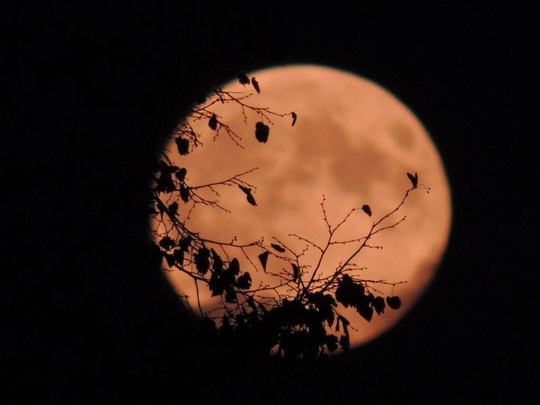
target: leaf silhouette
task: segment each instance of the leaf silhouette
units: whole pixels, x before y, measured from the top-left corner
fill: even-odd
[[[400,308],[401,306],[401,301],[399,297],[400,296],[389,296],[386,298],[386,302],[390,308],[396,310]]]
[[[228,303],[236,303],[238,302],[237,295],[233,288],[232,287],[228,287],[225,291],[225,301]]]
[[[270,253],[269,251],[266,251],[258,255],[259,261],[260,261],[264,271],[266,272],[266,267],[268,258]]]
[[[257,205],[255,200],[252,194],[251,193],[247,195],[247,200],[251,205],[255,206]]]
[[[372,212],[370,206],[366,204],[362,206],[362,210],[369,216],[371,217],[372,216]]]
[[[196,266],[198,273],[204,276],[207,272],[210,266],[210,250],[204,247],[202,247],[199,251],[199,252],[194,255],[195,261]]]
[[[239,187],[246,195],[247,200],[251,205],[255,206],[257,205],[255,200],[251,192],[251,188],[246,187],[241,185],[239,185]]]
[[[338,282],[338,286],[335,291],[335,299],[340,303],[346,308],[350,306],[354,300],[354,295],[361,293],[356,291],[355,284],[352,279],[349,275],[345,274]],[[363,291],[360,292],[363,294]]]
[[[212,274],[211,278],[210,278],[208,286],[212,292],[212,297],[217,296],[219,296],[223,294],[225,288],[223,280],[220,274],[219,273],[214,271]]]
[[[174,255],[166,254],[164,255],[167,263],[169,267],[173,267],[175,263]]]
[[[292,117],[292,125],[290,126],[294,126],[296,124],[297,118],[297,114],[294,112],[291,113]]]
[[[370,322],[373,316],[373,312],[374,312],[373,308],[367,305],[362,305],[358,307],[357,308],[357,312],[365,319],[369,322]]]
[[[182,251],[187,251],[189,248],[193,239],[189,234],[188,236],[187,236],[179,242],[179,246]]]
[[[233,258],[229,264],[229,271],[231,274],[235,276],[239,274],[240,270],[240,266],[239,262],[237,258]]]
[[[350,325],[350,321],[348,319],[341,315],[338,315],[338,318],[336,324],[336,332],[338,332],[340,323],[343,325],[344,332],[347,334],[348,334],[348,326]]]
[[[321,292],[317,292],[315,293],[309,293],[308,298],[309,302],[315,305],[319,312],[319,316],[316,318],[320,319],[321,317],[328,323],[329,327],[332,327],[334,320],[334,313],[332,308],[337,305],[332,295],[328,294],[324,294]]]
[[[180,155],[185,155],[189,153],[189,140],[181,137],[177,137],[175,141],[177,146],[178,151]]]
[[[176,190],[176,188],[174,183],[170,175],[165,174],[161,173],[163,174],[157,180],[157,186],[156,188],[158,192],[162,192],[169,193]]]
[[[300,274],[300,270],[298,266],[296,264],[292,263],[291,263],[293,270],[293,281],[298,281]]]
[[[245,272],[244,274],[239,277],[238,278],[237,282],[238,288],[243,289],[249,289],[251,286],[252,280],[249,272]]]
[[[269,133],[269,129],[268,125],[267,125],[262,122],[257,122],[256,124],[256,128],[255,135],[257,140],[262,143],[266,143],[268,141]]]
[[[374,310],[373,305],[375,298],[372,293],[367,293],[364,287],[361,283],[355,282],[349,275],[345,274],[338,282],[338,286],[335,292],[335,299],[347,308],[348,306],[352,306],[363,318],[370,322],[372,318]]]
[[[283,253],[287,250],[281,246],[282,245],[272,243],[271,246],[277,251]]]
[[[218,123],[216,114],[214,113],[210,119],[208,123],[209,127],[213,130],[216,130],[217,128],[217,123]]]
[[[247,194],[251,192],[251,188],[246,187],[241,185],[239,185],[239,187],[243,192]]]
[[[174,201],[176,202],[174,202],[168,206],[168,208],[169,212],[172,217],[176,216],[176,215],[178,211],[179,206],[178,202]]]
[[[238,77],[240,84],[244,85],[244,86],[249,84],[250,82],[249,78],[245,72],[241,72],[238,76]]]
[[[184,202],[188,202],[189,201],[190,193],[189,187],[188,187],[183,184],[181,184],[180,189],[180,195],[182,199]]]
[[[213,261],[213,267],[212,265],[213,271],[214,273],[218,273],[219,275],[223,269],[223,261],[221,258],[213,248],[211,250]]]
[[[163,249],[168,250],[172,249],[175,245],[176,245],[174,240],[168,236],[166,236],[160,240],[159,244]]]
[[[349,350],[350,352],[350,339],[348,334],[345,334],[341,336],[339,342],[342,349],[343,350],[348,352]]]
[[[384,311],[386,305],[384,300],[383,297],[379,296],[373,300],[373,306],[378,315],[385,312]]]
[[[179,169],[178,167],[174,165],[170,165],[164,161],[162,160],[160,160],[159,165],[159,171],[164,175],[170,175],[173,173],[177,172]]]
[[[187,173],[187,169],[185,168],[181,168],[176,172],[176,176],[179,181],[184,181]]]
[[[334,352],[338,347],[338,338],[334,335],[330,334],[328,335],[327,335],[325,339],[325,343],[330,353]]]
[[[410,174],[412,173],[407,172],[407,175],[412,184],[413,188],[417,188],[418,184],[418,175],[416,171],[414,175]]]
[[[176,262],[181,266],[183,266],[184,256],[184,251],[181,249],[175,249],[173,252],[173,256]]]
[[[255,78],[254,76],[251,80],[251,82],[253,86],[257,92],[257,93],[261,93],[260,87],[258,82]]]
[[[335,296],[336,300],[342,304],[346,308],[354,302],[355,296],[359,295],[363,295],[364,291],[358,287],[358,285],[354,283],[351,277],[346,273],[338,282],[338,286],[335,292]]]

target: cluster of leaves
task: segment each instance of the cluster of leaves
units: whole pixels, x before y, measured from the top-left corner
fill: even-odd
[[[365,319],[369,322],[372,319],[374,310],[378,315],[383,314],[387,303],[391,309],[399,309],[401,305],[401,301],[399,297],[395,296],[387,296],[386,300],[381,296],[374,296],[371,292],[367,292],[363,284],[354,282],[350,275],[344,274],[338,284],[335,294],[336,300],[342,304],[346,308],[350,306],[356,309],[357,312]]]
[[[202,100],[200,104],[193,108],[188,115],[188,120],[183,121],[176,129],[175,134],[175,142],[178,152],[181,156],[189,154],[193,148],[199,146],[200,143],[199,136],[190,123],[190,121],[206,121],[210,129],[216,133],[216,136],[223,132],[227,134],[238,146],[242,147],[240,142],[241,138],[236,132],[213,111],[213,107],[217,104],[224,104],[231,103],[237,105],[240,109],[245,121],[247,121],[246,111],[251,111],[257,114],[259,118],[255,124],[255,136],[258,141],[262,143],[268,142],[270,131],[271,117],[281,117],[290,116],[292,119],[291,127],[295,125],[298,117],[294,111],[289,113],[278,113],[266,107],[260,107],[247,103],[252,94],[239,94],[218,88],[212,91],[210,101]],[[244,86],[251,85],[255,89],[257,93],[261,93],[260,83],[254,77],[250,77],[243,72],[238,75],[239,82]]]
[[[152,214],[155,226],[154,232],[159,250],[170,271],[179,271],[191,277],[195,283],[203,283],[220,305],[221,312],[217,317],[204,312],[199,302],[199,315],[212,322],[219,337],[257,352],[268,353],[273,351],[287,358],[315,359],[340,349],[350,351],[350,321],[340,313],[340,306],[353,308],[369,323],[374,313],[381,316],[387,308],[398,310],[402,303],[398,296],[375,295],[371,284],[379,282],[394,285],[401,283],[360,280],[353,274],[357,268],[350,262],[363,248],[370,247],[367,242],[377,233],[396,226],[401,220],[387,226],[380,225],[402,206],[410,191],[418,187],[418,174],[406,173],[412,184],[397,208],[374,223],[366,236],[350,241],[335,241],[335,233],[356,209],[352,210],[343,221],[333,228],[327,220],[323,205],[324,219],[329,229],[329,237],[325,246],[319,246],[313,242],[297,236],[321,252],[319,262],[308,275],[309,265],[301,263],[302,252],[296,253],[282,243],[264,244],[262,240],[242,245],[235,242],[212,241],[188,228],[186,219],[198,204],[221,208],[219,200],[210,200],[200,194],[200,190],[234,185],[244,193],[249,204],[257,206],[252,190],[253,186],[242,180],[245,172],[213,184],[188,185],[188,170],[174,163],[166,153],[157,165],[152,190]],[[291,116],[293,127],[297,119],[296,113],[280,114],[246,103],[247,96],[235,94],[218,89],[214,91],[214,99],[193,109],[188,119],[207,120],[208,127],[218,135],[221,130],[237,142],[241,139],[211,108],[217,102],[238,104],[243,112],[248,109],[258,114],[260,118],[255,125],[255,137],[261,144],[269,141],[269,116]],[[247,257],[247,248],[259,249],[258,260],[264,272],[268,271],[268,258],[273,256],[290,264],[292,271],[277,273],[279,282],[272,286],[254,286],[251,272],[241,270],[239,258],[226,253],[232,249]],[[332,245],[358,243],[356,250],[339,265],[331,276],[322,278],[320,265],[323,257]],[[184,156],[200,143],[200,138],[188,121],[184,121],[175,134],[175,143],[180,156]],[[242,85],[251,85],[260,94],[261,89],[257,80],[242,73],[237,77]],[[366,204],[358,208],[371,217],[372,213],[370,206]],[[271,298],[263,293],[272,291],[275,295]]]

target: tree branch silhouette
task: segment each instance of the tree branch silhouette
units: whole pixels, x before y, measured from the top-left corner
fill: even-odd
[[[251,191],[257,188],[244,179],[258,167],[223,179],[202,184],[191,184],[188,180],[189,169],[174,163],[170,151],[165,151],[157,164],[151,191],[152,231],[161,255],[166,265],[165,271],[178,271],[188,276],[195,285],[197,309],[198,314],[212,325],[220,339],[241,344],[250,353],[272,354],[290,359],[316,360],[340,349],[350,351],[350,329],[354,327],[342,313],[343,308],[353,307],[366,321],[370,322],[374,314],[382,315],[387,308],[394,310],[401,308],[401,299],[397,296],[383,296],[377,285],[396,286],[407,282],[367,279],[361,278],[358,273],[365,269],[353,263],[363,250],[381,248],[369,244],[374,236],[400,225],[407,217],[395,218],[412,192],[425,187],[418,183],[418,174],[404,173],[412,184],[395,208],[374,221],[364,235],[351,239],[338,239],[338,231],[356,214],[372,216],[371,208],[367,205],[351,209],[335,226],[330,222],[325,205],[326,199],[324,195],[321,202],[322,218],[328,236],[322,243],[298,234],[288,235],[307,244],[303,250],[297,251],[275,237],[269,244],[263,238],[247,243],[239,243],[236,237],[228,241],[210,239],[191,229],[189,220],[194,209],[202,205],[229,212],[219,201],[224,190],[244,193],[248,203],[256,207],[257,203]],[[244,124],[248,122],[247,110],[256,114],[255,135],[260,142],[267,143],[271,118],[291,117],[293,127],[298,117],[296,113],[279,113],[251,103],[253,94],[215,89],[207,100],[191,109],[188,115],[173,132],[173,138],[181,157],[190,153],[194,148],[203,147],[202,139],[190,122],[204,121],[214,133],[214,139],[223,133],[243,149],[242,138],[212,109],[221,103],[237,106],[244,119]],[[330,251],[339,246],[351,246],[353,251],[336,264],[331,275],[324,275],[323,263]],[[251,272],[240,269],[239,257],[245,258],[254,270],[260,268],[275,282],[254,284]],[[208,289],[216,303],[214,309],[205,312],[200,299],[201,288]],[[241,84],[253,86],[258,94],[262,84],[242,72],[238,77]],[[288,266],[276,271],[267,267],[269,256]],[[314,263],[307,263],[305,255],[310,246],[318,252]],[[203,190],[209,191],[213,198],[202,195]],[[183,297],[189,307],[189,297]]]

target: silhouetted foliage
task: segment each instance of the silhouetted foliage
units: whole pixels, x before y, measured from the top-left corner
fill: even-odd
[[[200,233],[190,229],[188,219],[191,212],[200,204],[220,209],[219,201],[207,199],[200,193],[200,189],[208,189],[219,195],[214,188],[236,186],[245,194],[248,205],[258,207],[252,192],[254,187],[242,179],[249,171],[218,182],[204,185],[190,184],[188,176],[188,168],[176,165],[167,151],[158,162],[152,189],[152,214],[156,241],[168,271],[180,271],[198,283],[203,283],[216,301],[217,312],[205,313],[199,305],[199,314],[222,341],[252,353],[274,354],[289,359],[314,360],[340,349],[350,351],[350,322],[341,312],[341,308],[353,308],[369,323],[375,315],[382,316],[387,309],[397,310],[402,306],[399,296],[382,296],[374,286],[378,283],[396,286],[404,281],[364,280],[358,275],[359,268],[351,262],[362,250],[370,247],[368,242],[375,234],[398,226],[405,218],[386,223],[403,205],[411,192],[418,187],[418,174],[405,173],[412,184],[394,210],[375,220],[365,235],[353,240],[342,241],[336,238],[336,231],[359,209],[372,218],[372,208],[367,203],[358,208],[352,208],[342,221],[333,226],[327,218],[324,197],[321,204],[323,217],[329,236],[325,244],[320,245],[300,235],[292,235],[320,252],[319,262],[313,266],[304,262],[302,252],[296,252],[280,240],[265,244],[264,239],[241,245],[235,241],[216,241],[207,239]],[[217,136],[224,133],[237,143],[242,138],[211,109],[215,103],[236,103],[241,109],[254,111],[260,118],[255,125],[255,137],[261,143],[268,143],[270,116],[283,117],[291,115],[293,127],[297,120],[297,113],[280,114],[265,108],[246,103],[247,96],[218,89],[212,92],[212,98],[194,107],[187,119],[181,122],[173,135],[180,156],[186,155],[201,144],[200,135],[195,132],[188,119],[203,120]],[[239,257],[247,257],[253,269],[258,270],[247,252],[247,248],[258,248],[257,258],[264,272],[273,275],[277,281],[274,285],[257,284],[253,278],[254,273],[241,268]],[[329,249],[336,244],[354,246],[354,251],[337,264],[332,275],[322,275],[322,262]],[[260,94],[260,84],[243,72],[238,75],[239,82],[245,86],[250,84]],[[279,261],[288,263],[288,270],[276,272],[270,264]],[[268,291],[273,291],[273,299],[263,294]]]
[[[264,271],[266,272],[266,267],[268,259],[270,252],[268,251],[266,251],[258,255],[259,261],[260,261]]]
[[[401,299],[397,296],[386,297],[386,301],[389,307],[393,309],[399,309],[401,306]]]
[[[251,82],[253,86],[257,92],[257,93],[261,93],[260,87],[258,82],[255,78],[254,76],[251,80]]]
[[[242,72],[238,75],[239,81],[242,85],[248,85],[250,83],[250,79],[249,78],[245,72]]]
[[[407,175],[410,180],[412,184],[413,188],[417,188],[418,184],[418,175],[415,171],[415,173],[413,176],[411,173],[407,172]]]
[[[372,216],[372,212],[370,206],[366,204],[362,206],[362,210],[369,216],[371,217]]]
[[[296,124],[297,118],[297,114],[294,112],[291,113],[292,117],[292,122],[291,126],[294,126]]]
[[[287,250],[280,245],[275,243],[273,243],[271,244],[272,248],[273,248],[277,251],[281,253],[283,253]]]
[[[256,206],[257,205],[255,199],[252,194],[251,192],[251,188],[240,185],[239,184],[239,188],[246,194],[246,198],[249,203],[254,206]]]
[[[177,148],[178,146],[178,151],[180,154],[181,155],[187,155],[189,152],[189,140],[181,137],[178,137],[176,140]]]
[[[218,123],[216,114],[214,112],[211,117],[208,124],[209,126],[212,130],[216,130],[217,129],[217,125]]]
[[[256,125],[255,135],[257,140],[262,143],[266,143],[268,141],[269,133],[269,126],[265,124],[262,122],[257,122]]]

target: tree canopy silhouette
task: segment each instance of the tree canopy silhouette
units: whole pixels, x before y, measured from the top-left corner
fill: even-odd
[[[227,188],[228,193],[243,192],[248,205],[258,207],[252,191],[254,186],[245,181],[246,172],[208,184],[192,184],[188,181],[190,168],[183,166],[181,158],[202,144],[201,137],[190,123],[194,120],[206,122],[216,136],[227,136],[240,146],[242,139],[214,110],[214,105],[228,103],[238,106],[242,114],[249,109],[259,117],[253,124],[255,138],[261,143],[273,142],[270,136],[271,117],[291,117],[293,128],[299,118],[295,112],[281,113],[257,106],[248,100],[252,93],[232,93],[219,88],[212,91],[208,99],[192,108],[187,117],[180,121],[172,136],[181,160],[176,161],[166,150],[158,160],[151,190],[151,209],[153,232],[165,270],[182,272],[210,291],[218,311],[203,311],[198,298],[198,309],[193,309],[206,323],[215,336],[230,345],[241,346],[250,353],[280,356],[289,359],[315,360],[338,350],[349,351],[351,347],[350,330],[354,327],[341,310],[350,307],[357,311],[365,321],[370,322],[374,316],[383,316],[386,310],[399,310],[402,301],[398,295],[383,295],[376,287],[379,282],[393,287],[407,281],[364,280],[359,274],[360,269],[353,261],[364,249],[372,247],[369,243],[375,235],[399,225],[406,217],[396,218],[396,214],[405,203],[409,195],[419,187],[418,174],[404,173],[412,183],[392,210],[374,220],[367,233],[352,240],[339,240],[335,234],[357,210],[372,218],[372,208],[367,203],[352,209],[334,226],[329,220],[326,212],[324,195],[321,204],[322,219],[327,227],[328,238],[322,245],[302,235],[292,235],[318,251],[317,263],[306,263],[303,251],[295,251],[282,241],[275,239],[269,244],[262,239],[243,244],[234,241],[217,241],[206,238],[203,232],[191,228],[186,220],[200,204],[221,209],[220,200],[210,200],[201,191],[205,189],[215,192],[219,188]],[[335,270],[329,275],[323,274],[323,260],[336,245],[347,245],[353,247],[352,252],[335,265]],[[271,285],[255,284],[251,269],[242,269],[238,257],[247,257],[254,269],[257,262],[264,273],[272,273],[276,282]],[[255,78],[242,71],[237,77],[240,84],[252,87],[258,95],[261,91],[261,85]],[[286,266],[279,271],[269,267],[269,257],[277,259]],[[247,252],[247,247],[258,249],[257,258],[252,258]],[[224,247],[236,252],[236,256],[225,253]]]

